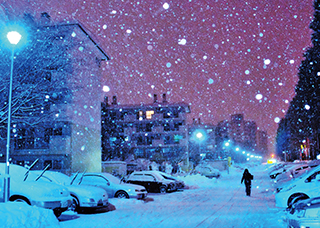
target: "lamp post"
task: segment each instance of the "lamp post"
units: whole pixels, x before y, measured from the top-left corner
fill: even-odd
[[[11,31],[7,33],[7,37],[12,46],[11,65],[10,80],[9,87],[8,108],[7,134],[6,153],[6,167],[5,172],[6,176],[5,181],[5,194],[4,201],[7,202],[9,201],[10,189],[9,165],[10,145],[10,141],[11,121],[11,112],[12,94],[12,90],[13,72],[14,52],[15,45],[17,45],[21,39],[22,38],[21,34],[16,31]]]
[[[202,132],[198,132],[199,133],[196,133],[197,140],[198,140],[199,150],[199,154],[201,157],[201,145],[200,144],[204,136]]]

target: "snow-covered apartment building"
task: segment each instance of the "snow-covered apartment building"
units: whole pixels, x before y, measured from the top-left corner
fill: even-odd
[[[114,95],[110,104],[107,96],[102,105],[102,160],[108,160],[118,158],[125,159],[129,154],[133,155],[137,158],[155,159],[156,156],[173,161],[178,162],[187,157],[188,145],[188,138],[187,115],[190,111],[189,105],[183,102],[179,103],[169,103],[166,99],[166,94],[163,94],[162,101],[159,101],[156,94],[154,94],[154,100],[152,104],[132,105],[121,105],[117,103],[117,97]]]
[[[44,92],[43,99],[48,103],[41,108],[41,113],[30,113],[28,121],[15,118],[12,119],[12,127],[10,151],[10,160],[14,163],[22,165],[29,165],[38,158],[39,160],[36,164],[36,169],[42,169],[48,165],[50,166],[51,170],[59,170],[67,173],[79,171],[101,171],[101,103],[102,91],[101,86],[102,70],[101,64],[110,58],[92,38],[80,23],[57,24],[53,24],[49,21],[45,23],[41,24],[36,27],[46,34],[46,39],[50,39],[49,45],[59,47],[59,50],[63,52],[64,60],[64,65],[59,65],[59,60],[52,56],[50,52],[46,54],[48,59],[52,58],[53,64],[46,68],[47,83],[51,83],[53,89]],[[3,137],[0,143],[0,161],[5,161],[6,140]],[[42,20],[50,20],[47,14],[42,14]],[[39,122],[39,115],[43,116]],[[46,52],[46,48],[41,51]],[[38,53],[39,56],[44,53]]]

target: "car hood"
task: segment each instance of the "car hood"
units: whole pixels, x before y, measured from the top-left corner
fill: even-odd
[[[175,181],[173,180],[165,180],[165,179],[161,181],[162,183],[167,184],[175,184]]]
[[[139,190],[143,190],[146,188],[143,186],[134,184],[124,183],[123,182],[119,184],[114,184],[116,185],[120,188],[127,189],[131,189],[133,188]]]
[[[24,182],[16,181],[11,181],[10,188],[10,193],[13,194],[18,194],[20,193],[24,195],[34,196],[39,197],[42,195],[49,195],[54,197],[69,196],[70,194],[69,189],[68,191],[66,187],[51,183],[38,182],[28,181]]]
[[[92,186],[88,186],[74,185],[65,185],[65,186],[70,192],[71,193],[75,193],[77,195],[93,196],[97,196],[102,197],[100,196],[105,195],[107,194],[105,190],[101,188]]]

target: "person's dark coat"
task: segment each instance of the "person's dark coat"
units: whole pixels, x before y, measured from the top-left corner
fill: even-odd
[[[241,185],[244,181],[246,189],[246,195],[249,196],[251,195],[251,182],[253,179],[253,175],[250,173],[249,173],[248,169],[245,169],[241,180]]]

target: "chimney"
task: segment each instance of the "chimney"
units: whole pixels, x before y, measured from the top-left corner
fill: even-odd
[[[50,23],[51,19],[50,20],[50,15],[46,12],[42,12],[41,15],[41,22],[42,24],[46,24]]]
[[[104,102],[108,107],[108,96],[105,96],[104,101]]]
[[[154,94],[154,103],[157,103],[157,94]]]
[[[118,97],[114,96],[113,97],[112,105],[117,105],[117,98]]]
[[[163,103],[167,103],[166,97],[166,93],[164,93],[163,96]]]

